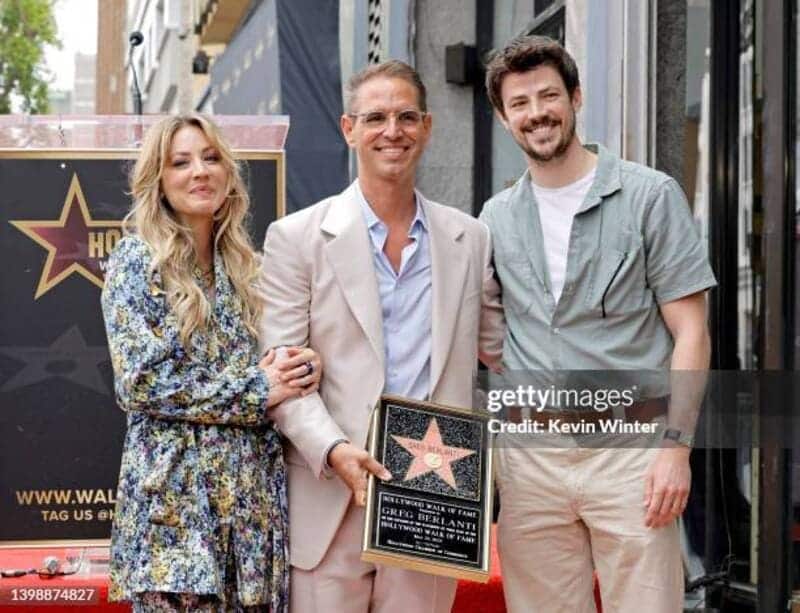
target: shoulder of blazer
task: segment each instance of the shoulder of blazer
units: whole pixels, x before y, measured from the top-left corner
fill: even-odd
[[[472,240],[477,240],[481,245],[489,236],[489,231],[487,226],[481,221],[462,211],[451,206],[445,205],[434,201],[428,200],[423,197],[427,211],[433,216],[437,217],[439,221],[445,223],[450,227],[462,232]]]
[[[324,199],[312,205],[271,222],[267,230],[267,237],[272,233],[278,233],[284,237],[288,237],[300,247],[306,244],[320,234],[320,227],[331,207],[342,194],[338,194]]]

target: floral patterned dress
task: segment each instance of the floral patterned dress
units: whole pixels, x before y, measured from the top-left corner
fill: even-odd
[[[189,351],[181,344],[174,315],[169,310],[158,273],[149,271],[152,257],[146,242],[130,235],[119,242],[109,261],[102,304],[113,367],[118,405],[128,413],[111,547],[111,600],[135,600],[148,592],[214,595],[224,609],[261,605],[276,613],[288,610],[288,529],[285,470],[279,436],[270,423],[266,406],[268,387],[266,377],[257,365],[259,357],[256,341],[243,324],[241,307],[218,254],[214,257],[215,295],[212,320],[207,333],[194,333]]]

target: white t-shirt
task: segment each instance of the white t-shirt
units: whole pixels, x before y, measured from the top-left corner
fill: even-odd
[[[575,215],[583,203],[596,174],[596,169],[592,169],[589,173],[571,184],[557,188],[547,188],[539,186],[531,181],[534,194],[538,204],[540,220],[544,242],[544,249],[553,297],[557,304],[564,287],[572,222]]]

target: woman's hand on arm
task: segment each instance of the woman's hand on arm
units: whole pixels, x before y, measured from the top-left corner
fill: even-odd
[[[259,362],[258,367],[262,369],[267,380],[269,389],[267,402],[267,406],[272,407],[277,405],[287,399],[299,396],[303,390],[302,387],[292,385],[293,380],[286,380],[282,366],[286,360],[276,360],[276,349],[270,349],[264,357]]]
[[[286,359],[279,361],[279,367],[282,372],[282,380],[288,383],[291,387],[300,389],[300,396],[306,396],[317,391],[322,375],[323,368],[320,356],[316,351],[307,347],[299,347],[294,346],[286,348]]]

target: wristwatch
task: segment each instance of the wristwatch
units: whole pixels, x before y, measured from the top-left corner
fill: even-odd
[[[664,430],[663,437],[664,440],[671,440],[678,444],[688,448],[692,448],[694,440],[693,436],[689,434],[685,434],[680,430],[673,428],[668,428]]]

